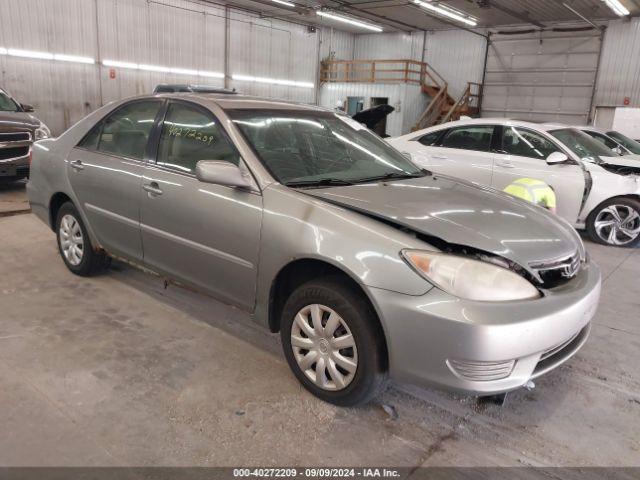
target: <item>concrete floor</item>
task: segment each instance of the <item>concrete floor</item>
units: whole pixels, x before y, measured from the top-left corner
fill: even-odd
[[[0,182],[0,216],[4,216],[17,213],[15,212],[25,212],[30,210],[25,188],[27,183],[24,181],[12,182]]]
[[[238,465],[517,466],[640,466],[640,324],[639,251],[587,245],[591,255],[604,268],[604,292],[590,340],[569,363],[538,381],[536,390],[511,393],[504,407],[477,404],[473,399],[396,384],[374,403],[359,409],[342,409],[323,403],[301,389],[282,357],[277,338],[251,323],[240,313],[210,299],[175,287],[164,290],[159,279],[118,263],[108,274],[87,280],[68,273],[57,253],[54,234],[31,215],[0,217],[0,466],[30,465]],[[392,406],[398,412],[395,419],[381,405]]]

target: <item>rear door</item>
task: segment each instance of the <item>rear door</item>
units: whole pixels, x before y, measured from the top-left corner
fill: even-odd
[[[239,165],[243,162],[237,150],[217,119],[208,109],[190,102],[173,100],[169,102],[164,119],[157,132],[157,153],[147,166],[141,186],[141,229],[145,263],[155,270],[204,290],[219,298],[251,311],[254,304],[262,213],[262,196],[258,193],[230,187],[200,182],[195,175],[196,163],[201,160],[223,160]]]
[[[493,165],[493,156],[491,148],[494,126],[490,125],[468,125],[447,129],[433,144],[432,133],[418,139],[412,151],[416,150],[414,160],[419,164],[432,171],[456,177],[482,185],[490,185]]]
[[[70,183],[91,228],[104,248],[113,253],[135,260],[142,260],[142,248],[139,225],[140,192],[141,180],[148,151],[149,138],[154,122],[158,120],[163,101],[155,99],[132,101],[122,105],[97,124],[69,154],[67,167]]]
[[[577,162],[570,160],[564,163],[550,165],[546,163],[546,159],[551,153],[556,152],[566,153],[554,142],[541,133],[527,128],[505,126],[497,129],[498,142],[494,144],[496,148],[492,186],[499,190],[504,190],[508,185],[521,178],[530,178],[543,181],[554,189],[557,199],[557,210],[558,214],[572,223],[576,222],[582,203],[585,186],[585,178],[583,170]]]

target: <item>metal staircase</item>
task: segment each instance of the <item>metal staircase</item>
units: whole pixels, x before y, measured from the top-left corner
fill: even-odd
[[[450,121],[458,120],[463,115],[473,116],[478,114],[482,92],[482,84],[468,81],[467,86],[461,96],[457,100],[451,96],[448,83],[430,64],[413,60],[400,59],[380,60],[330,60],[321,61],[320,78],[320,83],[407,83],[420,85],[421,91],[430,97],[430,102],[412,129],[414,131]]]

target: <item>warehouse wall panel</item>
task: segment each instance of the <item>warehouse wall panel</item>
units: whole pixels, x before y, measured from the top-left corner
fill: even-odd
[[[0,47],[84,56],[99,60],[114,60],[178,68],[223,72],[225,67],[226,12],[224,7],[191,0],[4,0],[0,13]],[[157,83],[194,83],[224,86],[224,79],[118,68],[114,69],[115,78],[111,78],[111,68],[99,65],[84,65],[47,60],[22,58],[0,55],[0,85],[25,103],[33,103],[39,115],[56,135],[102,104],[133,95],[149,93]],[[229,12],[229,73],[317,83],[319,32],[309,33],[304,26],[272,19],[260,19],[256,14],[231,8]],[[229,80],[229,85],[247,93],[304,102],[315,102],[315,89],[281,86]],[[341,53],[353,48],[353,34],[333,33]],[[28,19],[30,29],[24,29],[24,22],[15,19]]]
[[[629,97],[631,106],[640,106],[640,18],[635,18],[628,20],[618,20],[609,22],[605,37],[601,60],[595,101],[595,105],[612,106],[623,106],[625,97]]]

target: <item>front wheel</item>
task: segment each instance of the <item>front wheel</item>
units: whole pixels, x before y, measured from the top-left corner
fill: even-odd
[[[615,198],[607,201],[596,208],[589,216],[587,220],[587,230],[591,239],[598,243],[615,246],[624,247],[632,247],[640,244],[640,202],[630,198]]]
[[[56,222],[56,229],[58,245],[61,256],[66,266],[73,273],[82,276],[92,276],[108,266],[110,258],[102,252],[94,250],[82,220],[76,208],[70,201],[62,205],[58,212]]]
[[[337,278],[307,282],[294,291],[288,299],[283,309],[281,328],[281,335],[285,356],[290,367],[303,386],[320,399],[341,406],[351,406],[366,403],[382,391],[386,378],[384,363],[384,340],[374,312],[361,294]]]

